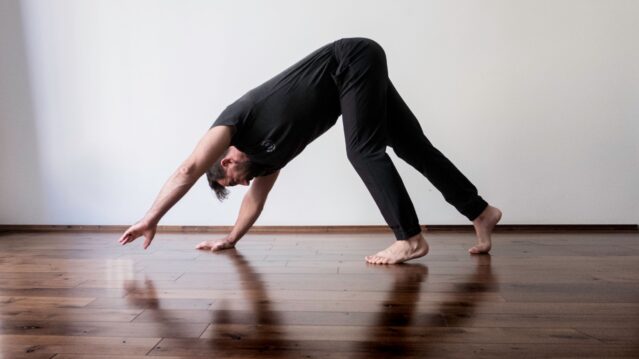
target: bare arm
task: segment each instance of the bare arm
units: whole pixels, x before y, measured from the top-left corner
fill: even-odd
[[[249,189],[243,198],[239,214],[235,224],[229,235],[219,240],[212,242],[205,241],[199,244],[196,248],[201,249],[209,249],[214,251],[224,249],[233,248],[237,242],[241,239],[255,222],[261,213],[268,195],[272,188],[280,172],[278,171],[270,175],[262,177],[258,177],[253,180]]]
[[[235,243],[241,239],[255,222],[261,213],[268,195],[274,184],[280,172],[278,171],[270,175],[262,177],[258,177],[254,179],[249,190],[245,195],[242,202],[239,214],[233,229],[229,235],[228,239]]]
[[[205,172],[222,154],[230,144],[232,133],[231,127],[225,126],[217,126],[210,129],[201,139],[192,153],[175,171],[162,188],[155,201],[142,220],[130,227],[122,236],[119,241],[123,245],[132,241],[142,235],[146,238],[144,245],[145,249],[149,246],[153,238],[158,223],[168,210],[179,201]]]

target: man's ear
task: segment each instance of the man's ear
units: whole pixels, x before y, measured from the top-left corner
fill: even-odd
[[[232,159],[228,158],[223,158],[221,161],[221,165],[223,168],[227,168],[233,161]]]

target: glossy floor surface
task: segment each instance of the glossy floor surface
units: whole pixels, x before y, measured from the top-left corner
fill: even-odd
[[[0,358],[140,358],[155,357],[184,358],[207,357],[234,358],[555,358],[639,358],[639,233],[496,233],[492,255],[472,256],[465,251],[474,241],[471,233],[427,233],[432,253],[405,266],[368,266],[362,258],[392,243],[391,234],[311,234],[250,235],[240,242],[237,249],[216,254],[192,249],[199,241],[217,237],[210,234],[159,234],[147,252],[141,249],[141,240],[124,247],[117,245],[118,233],[63,233],[7,234],[0,236]]]

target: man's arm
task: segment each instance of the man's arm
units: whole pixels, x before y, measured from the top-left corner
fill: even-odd
[[[142,219],[132,226],[123,234],[119,241],[123,245],[128,243],[143,235],[145,236],[144,249],[149,246],[154,236],[159,221],[169,209],[183,197],[193,185],[213,164],[223,153],[229,147],[232,135],[232,128],[228,126],[214,126],[204,135],[190,156],[181,164],[164,185],[150,209]]]
[[[256,177],[244,197],[242,203],[239,214],[233,229],[228,237],[234,244],[241,239],[255,222],[261,213],[268,195],[274,184],[280,172],[278,171],[265,177]]]
[[[253,180],[249,189],[243,198],[239,214],[231,233],[224,238],[214,241],[205,241],[199,244],[196,248],[201,249],[209,249],[213,251],[224,249],[233,248],[237,242],[241,239],[255,222],[261,213],[268,195],[272,188],[280,172],[278,171],[265,177],[257,177]]]

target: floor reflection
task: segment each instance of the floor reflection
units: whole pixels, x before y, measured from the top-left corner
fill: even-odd
[[[181,323],[177,321],[172,321],[166,311],[162,309],[153,280],[146,278],[144,281],[136,280],[130,280],[124,281],[124,285],[125,297],[129,305],[134,308],[145,309],[152,320],[150,323],[155,324],[148,328],[154,332],[146,334],[164,338],[167,337],[180,337],[184,333],[188,333],[188,329]]]
[[[388,357],[420,357],[441,356],[437,354],[431,353],[429,340],[441,343],[442,336],[447,334],[443,331],[429,333],[433,328],[442,327],[462,327],[463,322],[472,317],[478,304],[482,299],[482,294],[495,290],[495,277],[491,271],[491,255],[471,256],[475,264],[474,271],[465,278],[463,282],[454,286],[454,291],[447,293],[449,297],[444,301],[439,303],[433,312],[437,317],[427,317],[426,322],[414,323],[416,308],[420,298],[420,294],[428,295],[428,293],[420,293],[421,284],[426,281],[428,274],[428,267],[418,264],[407,264],[383,268],[394,276],[394,282],[387,298],[379,310],[377,319],[374,325],[370,327],[367,339],[357,350],[361,358],[368,358],[373,354]],[[443,323],[436,323],[438,315]]]
[[[197,338],[206,328],[209,324],[201,320],[194,322],[189,321],[188,316],[182,316],[179,309],[176,311],[163,308],[159,293],[153,280],[146,277],[145,280],[128,280],[123,282],[123,289],[125,293],[125,298],[129,308],[143,309],[144,311],[137,316],[129,329],[134,333],[142,333],[147,336],[166,338]],[[190,312],[187,308],[184,312]]]
[[[129,259],[105,259],[105,279],[108,281],[112,281],[121,280],[125,281],[135,277],[135,273],[134,264],[133,260]]]
[[[361,327],[363,336],[333,343],[340,349],[349,353],[348,357],[367,358],[379,356],[390,357],[430,357],[442,355],[432,351],[432,344],[446,343],[445,336],[459,331],[441,330],[446,327],[464,328],[464,322],[472,318],[485,293],[494,292],[496,288],[496,281],[491,268],[491,256],[471,256],[475,268],[458,283],[447,283],[452,286],[450,292],[432,292],[438,295],[447,295],[443,301],[425,303],[422,297],[430,294],[422,289],[429,275],[429,268],[422,264],[408,264],[393,266],[370,266],[370,272],[391,276],[392,282],[387,295],[370,323]],[[310,358],[321,357],[331,349],[330,343],[321,344],[312,340],[292,340],[286,331],[290,330],[278,311],[273,309],[264,280],[244,256],[236,250],[229,250],[215,255],[227,258],[234,267],[238,276],[237,280],[249,309],[250,316],[243,310],[238,310],[237,302],[231,305],[222,298],[210,313],[209,325],[201,337],[208,353],[213,354],[223,354],[231,352],[246,353],[256,357],[296,358],[302,356]],[[126,298],[131,307],[148,309],[151,322],[155,324],[156,335],[164,338],[181,337],[181,333],[189,332],[188,323],[172,320],[162,308],[155,285],[149,278],[142,281],[125,281]],[[418,311],[421,302],[427,309]],[[194,338],[190,335],[182,336]]]
[[[358,358],[370,358],[372,354],[378,354],[387,357],[405,357],[412,354],[411,348],[407,345],[408,329],[413,325],[414,315],[420,295],[421,286],[428,276],[428,267],[422,264],[404,264],[391,266],[370,266],[372,270],[382,271],[393,276],[393,285],[388,291],[388,296],[379,309],[376,320],[368,329],[366,339],[357,350]]]
[[[213,311],[211,338],[209,342],[210,348],[214,351],[229,349],[228,338],[234,341],[233,348],[250,349],[254,355],[256,350],[261,354],[266,354],[273,350],[277,351],[277,358],[300,357],[287,351],[286,338],[280,315],[272,309],[266,288],[260,275],[236,249],[220,252],[219,254],[228,257],[237,270],[242,288],[247,300],[251,305],[254,319],[250,322],[239,326],[238,331],[232,330],[231,326],[219,324],[230,324],[235,323],[232,310],[228,310],[221,304],[219,308]]]
[[[157,296],[157,291],[152,280],[145,278],[143,284],[138,280],[127,280],[123,282],[123,287],[125,294],[125,298],[132,307],[143,309],[151,309],[155,312],[158,312],[159,318],[160,319],[165,316],[161,315],[159,300]]]

